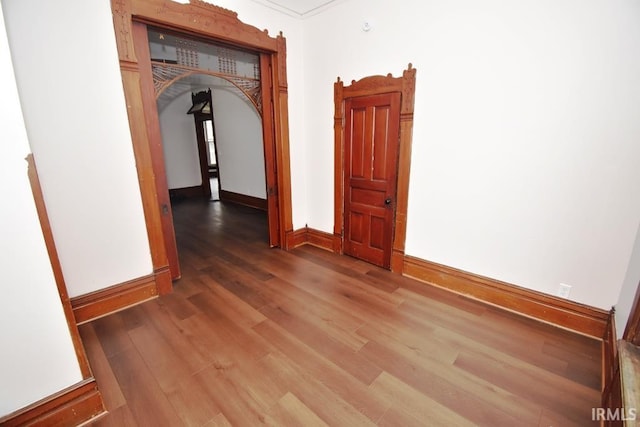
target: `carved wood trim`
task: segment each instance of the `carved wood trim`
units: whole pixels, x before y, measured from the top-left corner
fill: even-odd
[[[87,356],[82,343],[63,274],[46,208],[33,154],[29,154],[26,159],[28,163],[28,174],[34,199],[44,238],[58,291],[76,355],[83,378],[90,378],[92,375]]]
[[[259,80],[225,74],[204,69],[189,67],[182,65],[160,63],[152,61],[152,70],[156,100],[168,88],[174,83],[191,75],[198,74],[202,74],[209,75],[223,79],[230,83],[250,101],[261,117],[262,115],[262,95]]]
[[[344,101],[349,98],[393,92],[401,92],[401,101],[398,162],[394,230],[390,269],[394,272],[402,273],[404,266],[404,253],[406,237],[406,227],[408,204],[408,193],[410,169],[416,71],[410,63],[401,77],[394,78],[391,74],[384,76],[378,75],[365,77],[357,81],[353,80],[348,87],[338,78],[334,86],[334,233],[339,239],[336,252],[343,253],[344,195],[343,181],[344,169]]]
[[[154,24],[158,24],[184,32],[203,35],[207,37],[229,42],[236,45],[240,44],[246,47],[274,52],[278,51],[277,46],[277,39],[268,35],[268,30],[260,30],[239,20],[236,13],[231,11],[200,0],[193,0],[188,4],[181,4],[167,0],[111,0],[117,2],[125,2],[130,3],[130,15],[143,22]]]
[[[291,190],[291,183],[289,137],[288,94],[286,60],[286,40],[281,33],[276,40],[277,51],[272,56],[271,61],[272,90],[274,103],[273,107],[275,138],[276,170],[278,186],[277,191],[280,220],[279,228],[280,232],[280,241],[284,242],[286,250],[286,237],[293,229]],[[265,150],[268,144],[265,140]]]
[[[264,108],[274,108],[271,113],[263,114],[263,128],[265,159],[272,159],[273,163],[265,166],[271,170],[276,186],[269,191],[269,205],[279,209],[269,209],[270,236],[278,236],[270,244],[286,247],[285,232],[292,230],[291,193],[288,124],[288,101],[286,67],[286,40],[281,34],[277,37],[271,37],[266,30],[262,31],[238,20],[236,13],[199,0],[191,0],[191,4],[181,4],[168,0],[111,0],[115,32],[132,137],[154,269],[164,268],[169,263],[173,270],[175,256],[170,240],[175,238],[172,223],[161,213],[166,211],[170,215],[168,191],[166,187],[166,172],[162,161],[162,148],[152,119],[155,114],[150,102],[154,84],[147,81],[146,73],[151,73],[151,64],[145,40],[134,31],[134,24],[141,25],[148,24],[197,37],[229,43],[236,46],[260,52],[268,61],[260,60],[270,64],[268,96],[262,90],[262,100],[274,101],[269,104],[263,103]]]
[[[112,11],[114,28],[116,35],[116,42],[118,54],[121,61],[128,62],[134,64],[138,63],[135,55],[131,25],[132,18],[131,13],[131,0],[112,0]]]

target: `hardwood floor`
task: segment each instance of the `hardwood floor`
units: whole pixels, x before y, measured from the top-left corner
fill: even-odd
[[[265,213],[240,206],[185,200],[173,207],[183,278],[175,284],[174,293],[81,326],[81,334],[109,414],[94,422],[98,426],[253,426],[260,425],[305,426],[343,426],[366,425],[395,426],[591,426],[591,408],[599,406],[601,343],[405,278],[360,261],[307,246],[288,252],[268,248]]]

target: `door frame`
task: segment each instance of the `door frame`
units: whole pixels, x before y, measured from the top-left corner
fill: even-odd
[[[368,96],[392,92],[400,92],[401,96],[399,141],[397,167],[396,197],[390,268],[393,272],[402,273],[404,264],[404,252],[405,248],[409,182],[413,123],[416,70],[410,62],[401,77],[394,78],[391,74],[384,76],[368,76],[357,81],[353,80],[349,86],[345,86],[339,77],[334,85],[334,104],[335,108],[334,119],[334,233],[333,246],[334,252],[342,254],[344,249],[344,183],[345,165],[344,161],[345,139],[344,131],[345,127],[345,99],[361,96]]]
[[[188,4],[181,4],[168,0],[111,0],[114,27],[133,146],[154,273],[176,279],[180,277],[180,273],[162,149],[162,144],[155,98],[146,30],[147,24],[231,44],[261,53],[261,65],[269,67],[261,71],[263,115],[262,113],[270,241],[271,245],[288,249],[286,236],[293,233],[288,123],[288,92],[286,66],[286,40],[281,33],[276,37],[240,21],[235,12],[198,0],[193,0]]]
[[[211,92],[211,87],[207,90],[199,91],[196,93],[206,92],[208,99],[210,109],[210,113],[196,112],[192,113],[194,121],[198,154],[201,179],[201,183],[200,187],[202,196],[209,198],[211,197],[211,189],[209,171],[209,160],[207,142],[205,137],[204,122],[210,120],[212,123],[213,134],[215,135],[215,126],[213,125],[214,115]],[[195,95],[192,91],[192,104]],[[214,148],[215,146],[215,136],[214,137]]]

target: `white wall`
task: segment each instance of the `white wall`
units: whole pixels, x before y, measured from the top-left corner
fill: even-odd
[[[54,2],[34,0],[3,0],[5,18],[28,135],[39,169],[45,198],[58,251],[70,295],[75,296],[150,274],[152,267],[120,73],[109,1],[66,0]]]
[[[172,189],[192,187],[201,185],[202,181],[195,128],[193,116],[185,114],[192,104],[191,99],[191,91],[179,95],[159,112],[159,116],[168,188]]]
[[[0,417],[19,409],[82,380],[82,376],[77,361],[46,249],[27,175],[26,155],[30,152],[12,67],[1,6],[0,4],[0,100],[0,190],[0,196],[5,202],[0,210],[0,270],[3,276],[0,286],[0,340],[2,347],[0,354]]]
[[[170,189],[183,188],[201,185],[201,175],[196,136],[193,116],[185,114],[191,105],[191,93],[211,88],[217,149],[220,183],[223,190],[265,199],[266,195],[264,156],[261,118],[249,100],[230,88],[230,84],[219,78],[210,77],[210,86],[195,87],[175,98],[159,112],[168,185]]]
[[[264,150],[261,118],[248,99],[241,97],[229,88],[217,87],[212,89],[212,99],[214,111],[214,119],[219,167],[221,189],[258,198],[266,199],[266,185],[264,157]]]
[[[640,71],[640,3],[628,0],[532,0],[515,2],[508,0],[406,1],[394,4],[386,0],[350,0],[304,21],[304,138],[307,152],[307,216],[310,227],[330,232],[333,226],[333,184],[327,169],[333,160],[333,85],[338,75],[346,82],[374,74],[400,74],[410,61],[418,71],[406,251],[410,255],[555,295],[560,282],[572,285],[572,300],[607,309],[616,303],[625,276],[640,216],[640,168],[636,167],[640,154],[640,87],[636,82]],[[360,29],[365,19],[374,27],[367,33]]]

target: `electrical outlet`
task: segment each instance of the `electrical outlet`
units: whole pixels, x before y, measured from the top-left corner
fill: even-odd
[[[557,296],[564,298],[568,298],[572,287],[571,285],[560,283],[557,293]]]

